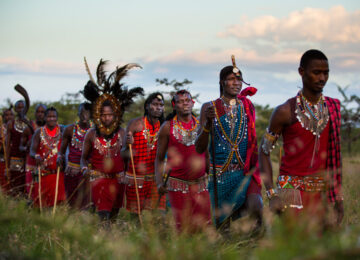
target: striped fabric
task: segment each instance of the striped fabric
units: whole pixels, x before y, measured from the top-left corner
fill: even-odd
[[[329,97],[325,97],[326,103],[328,105],[328,109],[330,117],[330,126],[329,139],[327,163],[327,171],[329,179],[328,196],[329,201],[334,202],[342,199],[341,189],[342,179],[342,164],[340,148],[340,130],[341,122],[340,105],[340,101]]]

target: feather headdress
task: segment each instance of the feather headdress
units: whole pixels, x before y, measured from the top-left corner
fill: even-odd
[[[85,57],[84,56],[85,67],[90,79],[82,92],[84,96],[92,105],[92,117],[96,126],[98,131],[102,134],[108,136],[118,129],[121,122],[123,114],[126,108],[134,102],[133,99],[139,95],[144,95],[144,90],[140,87],[129,89],[122,83],[120,83],[121,79],[125,76],[130,69],[137,67],[142,68],[140,65],[133,63],[127,64],[121,67],[116,67],[116,70],[106,76],[105,66],[108,62],[101,59],[98,65],[96,72],[97,82],[93,78]],[[102,123],[100,118],[102,106],[105,101],[108,101],[111,105],[115,115],[115,119],[110,127],[105,127]]]

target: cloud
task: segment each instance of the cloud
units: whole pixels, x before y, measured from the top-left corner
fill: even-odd
[[[232,25],[227,28],[224,32],[220,32],[217,36],[224,37],[234,37],[241,40],[252,38],[274,43],[301,41],[320,42],[324,42],[334,44],[351,44],[360,43],[360,10],[356,10],[352,12],[347,12],[343,6],[335,6],[327,10],[312,8],[306,8],[301,11],[297,11],[291,12],[287,17],[279,18],[269,15],[263,16],[252,19],[243,16],[240,24]]]

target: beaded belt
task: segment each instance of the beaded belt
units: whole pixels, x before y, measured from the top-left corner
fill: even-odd
[[[121,181],[124,177],[124,172],[112,173],[105,173],[95,170],[89,170],[88,176],[89,174],[90,178],[90,181],[93,181],[98,178],[118,179],[119,183],[121,183]]]
[[[25,165],[25,161],[24,158],[12,157],[10,159],[10,170],[15,171],[21,171],[23,170]]]
[[[225,166],[223,165],[217,165],[215,166],[216,172],[217,177],[219,177],[225,172],[234,171],[238,171],[243,170],[243,167],[239,164],[235,164],[231,163]],[[210,164],[211,174],[209,175],[212,175],[213,164],[211,162]]]
[[[64,175],[71,176],[75,176],[81,174],[81,171],[80,166],[81,165],[70,162],[68,162],[64,173],[66,174]]]
[[[278,177],[277,184],[278,188],[283,189],[297,189],[302,191],[311,192],[321,192],[326,191],[326,182],[323,177],[317,176],[297,176],[281,175]]]
[[[207,191],[207,176],[203,176],[195,180],[184,180],[172,177],[169,177],[167,185],[167,189],[170,191],[180,191],[183,193],[188,193],[189,191],[189,187],[191,186],[192,191],[194,188],[198,191],[195,192],[201,193],[199,192]]]
[[[53,174],[57,174],[57,170],[48,170],[43,169],[39,170],[41,171],[41,177],[43,177]],[[34,182],[38,182],[38,170],[36,167],[33,172],[32,170],[33,183]]]
[[[144,184],[145,181],[155,181],[155,175],[153,174],[147,174],[149,175],[144,175],[138,176],[137,174],[136,179],[136,181],[138,188],[142,188]],[[135,184],[134,175],[128,172],[127,172],[125,176],[125,178],[124,183],[130,186],[136,185]]]

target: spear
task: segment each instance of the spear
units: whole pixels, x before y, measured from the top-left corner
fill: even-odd
[[[129,148],[131,161],[133,170],[134,183],[135,187],[136,194],[137,200],[137,206],[139,219],[141,226],[143,226],[142,221],[140,209],[140,202],[138,188],[137,184],[136,173],[133,158],[132,148],[132,144],[129,144]]]

